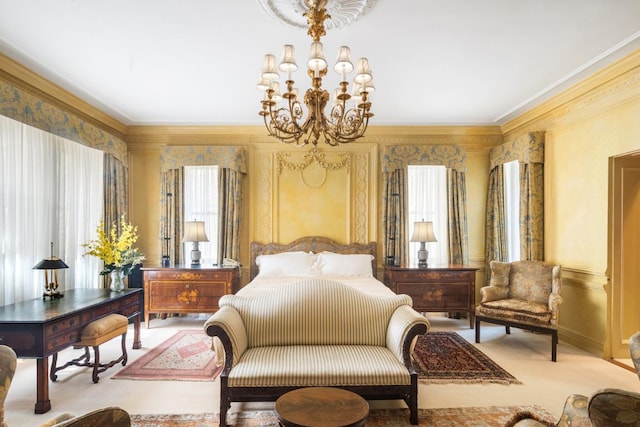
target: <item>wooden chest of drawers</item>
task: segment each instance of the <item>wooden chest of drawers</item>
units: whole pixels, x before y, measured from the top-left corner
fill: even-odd
[[[239,287],[239,268],[187,268],[143,268],[144,294],[144,314],[146,327],[149,328],[150,313],[213,313],[219,309],[218,302],[223,295],[234,293]]]
[[[408,294],[413,299],[413,308],[419,312],[465,312],[469,314],[470,327],[474,328],[475,292],[475,277],[477,268],[457,265],[420,268],[414,268],[394,266],[385,266],[385,282],[396,294]]]

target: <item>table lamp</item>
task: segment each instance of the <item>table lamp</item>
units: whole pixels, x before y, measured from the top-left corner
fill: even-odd
[[[204,221],[187,221],[185,224],[185,230],[182,242],[193,242],[193,247],[191,253],[191,267],[194,268],[200,267],[201,252],[199,249],[199,242],[207,242],[209,241],[206,235]]]
[[[433,223],[430,221],[425,221],[423,220],[414,222],[414,227],[412,236],[410,240],[412,242],[420,242],[420,247],[417,254],[418,256],[418,267],[427,267],[428,252],[425,246],[425,242],[436,242],[437,240],[433,231]]]
[[[49,258],[45,258],[33,267],[33,269],[38,269],[45,270],[45,289],[43,293],[43,299],[50,298],[52,299],[64,297],[62,293],[58,291],[57,272],[56,270],[69,268],[66,263],[53,255],[53,242],[51,242],[51,254]]]

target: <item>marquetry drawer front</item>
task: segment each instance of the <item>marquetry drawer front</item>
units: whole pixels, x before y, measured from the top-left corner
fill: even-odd
[[[412,298],[414,309],[419,310],[440,310],[444,311],[455,310],[466,310],[469,306],[469,287],[467,283],[443,283],[425,284],[407,283],[397,282],[395,291],[399,294],[407,294]]]
[[[217,311],[219,298],[226,293],[227,282],[199,282],[195,283],[187,282],[176,282],[165,281],[161,282],[149,282],[149,310],[165,310],[170,311],[176,309],[185,310],[193,310],[204,309],[204,311]]]
[[[232,278],[232,274],[226,271],[217,271],[213,270],[205,271],[182,271],[160,270],[158,271],[150,271],[146,273],[149,280],[168,281],[219,281],[217,280],[227,281]]]
[[[393,278],[397,281],[420,283],[426,282],[459,282],[461,281],[467,283],[470,281],[475,281],[475,272],[471,271],[416,271],[402,271],[393,273]]]

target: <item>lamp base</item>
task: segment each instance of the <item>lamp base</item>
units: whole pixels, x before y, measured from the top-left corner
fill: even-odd
[[[428,253],[423,242],[421,242],[421,247],[418,251],[417,253],[418,263],[418,267],[427,268]]]
[[[201,252],[199,249],[198,242],[193,242],[193,248],[191,252],[191,268],[199,268],[201,265],[200,261],[201,257]]]
[[[64,295],[61,293],[57,291],[44,291],[42,297],[44,301],[48,296],[51,299],[55,299],[62,298]]]

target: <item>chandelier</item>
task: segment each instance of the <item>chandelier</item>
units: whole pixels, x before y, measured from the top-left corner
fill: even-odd
[[[325,115],[325,109],[331,98],[330,92],[322,88],[322,79],[327,73],[328,64],[324,57],[323,48],[320,37],[326,35],[324,21],[330,18],[326,10],[327,0],[305,0],[309,10],[302,15],[308,20],[308,33],[313,40],[307,65],[307,73],[311,79],[311,88],[307,89],[302,100],[307,110],[306,118],[291,74],[298,69],[294,55],[294,46],[285,44],[280,64],[276,68],[276,60],[273,54],[266,54],[257,88],[264,91],[264,97],[261,102],[262,109],[259,113],[263,118],[269,135],[284,143],[295,143],[298,147],[311,143],[316,146],[320,140],[332,146],[352,142],[364,136],[369,120],[374,114],[370,112],[371,104],[368,98],[369,94],[375,90],[372,80],[372,75],[367,58],[360,58],[357,63],[356,72],[353,81],[353,90],[349,94],[349,83],[346,76],[355,69],[350,57],[350,49],[346,46],[340,47],[334,69],[341,79],[339,86],[335,91],[329,114]],[[279,71],[287,74],[285,93],[280,94]]]

